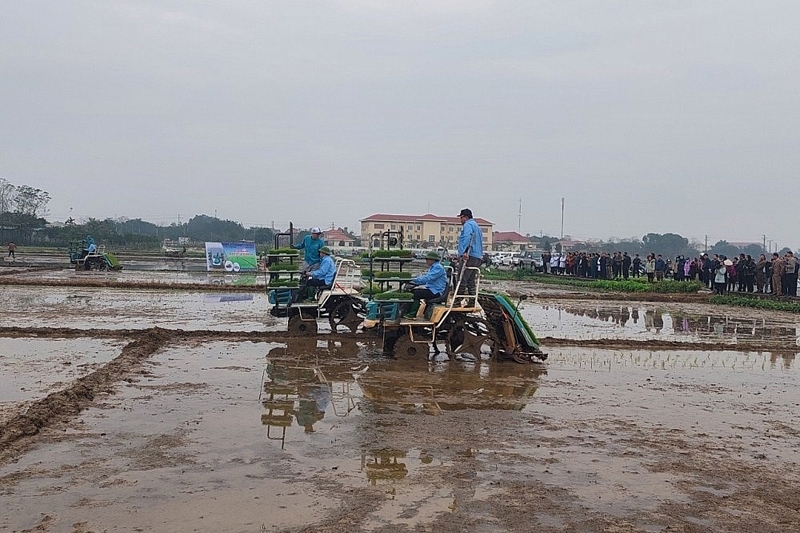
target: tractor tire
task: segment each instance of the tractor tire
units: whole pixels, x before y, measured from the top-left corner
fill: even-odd
[[[289,318],[288,325],[288,332],[294,335],[302,335],[313,336],[317,335],[318,329],[316,320],[302,320],[299,314],[295,314]]]

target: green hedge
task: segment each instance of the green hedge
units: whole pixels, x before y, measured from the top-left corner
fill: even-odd
[[[496,280],[527,280],[547,284],[569,287],[611,291],[639,293],[651,292],[662,293],[695,293],[705,286],[698,281],[677,281],[668,279],[651,283],[645,278],[630,278],[626,280],[598,280],[565,276],[546,275],[535,273],[529,269],[505,270],[489,270],[483,269],[483,279]]]

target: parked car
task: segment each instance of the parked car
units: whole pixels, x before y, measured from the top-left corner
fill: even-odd
[[[497,252],[492,259],[492,264],[497,267],[502,266],[512,266],[512,262],[513,252]]]
[[[519,254],[515,254],[512,259],[512,264],[520,268],[530,268],[536,271],[544,271],[542,256],[540,252],[532,251],[526,251]]]

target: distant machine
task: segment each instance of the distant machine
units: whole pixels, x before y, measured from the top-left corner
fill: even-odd
[[[120,270],[123,268],[121,264],[114,254],[105,251],[105,245],[98,246],[93,238],[87,235],[85,239],[81,241],[73,241],[69,243],[69,250],[70,264],[74,265],[76,270]]]

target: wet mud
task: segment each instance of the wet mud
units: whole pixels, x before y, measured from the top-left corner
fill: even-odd
[[[235,302],[225,310],[193,290],[141,291],[128,288],[92,288],[90,302],[71,301],[67,290],[50,295],[23,286],[10,288],[12,312],[0,318],[0,390],[9,391],[0,400],[12,415],[0,418],[0,530],[84,533],[105,531],[372,532],[434,531],[439,532],[783,532],[800,530],[800,375],[795,318],[789,314],[650,300],[606,300],[602,294],[562,299],[556,292],[523,302],[521,310],[541,336],[550,355],[546,365],[438,360],[396,361],[382,355],[380,339],[360,334],[322,334],[313,338],[288,336],[283,320],[266,321],[260,301]]]

